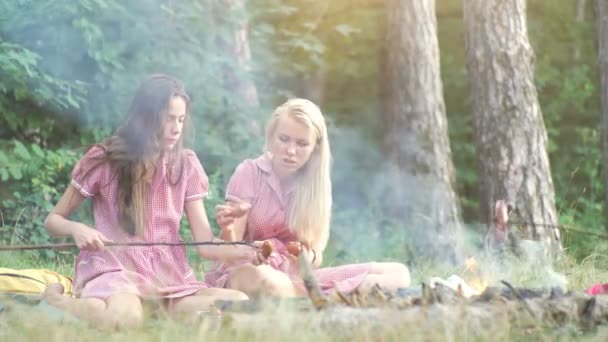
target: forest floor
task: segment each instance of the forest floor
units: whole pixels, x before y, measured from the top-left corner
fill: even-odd
[[[505,309],[505,315],[496,310],[492,315],[485,315],[472,306],[449,306],[438,304],[414,307],[403,310],[392,308],[334,308],[320,311],[299,309],[291,305],[280,305],[273,301],[261,309],[251,313],[244,312],[202,313],[189,323],[179,322],[157,315],[149,316],[142,328],[115,332],[102,332],[88,326],[84,323],[35,304],[10,303],[0,310],[0,341],[24,341],[43,340],[47,341],[92,340],[114,341],[131,340],[170,341],[203,339],[241,341],[249,340],[264,341],[289,341],[384,340],[464,341],[473,340],[510,341],[551,341],[562,340],[603,341],[608,340],[608,322],[586,328],[574,321],[557,324],[553,322],[533,321],[524,315],[515,317]],[[595,254],[579,262],[567,259],[549,264],[518,259],[501,260],[498,265],[495,258],[476,257],[477,269],[472,273],[470,267],[439,267],[421,264],[412,270],[414,284],[425,282],[432,276],[446,277],[455,274],[470,280],[474,277],[482,277],[491,286],[505,280],[517,287],[542,288],[559,286],[565,290],[581,291],[593,284],[608,281],[608,256]],[[11,254],[2,255],[2,266],[19,269],[26,268],[47,268],[70,276],[73,268],[69,258],[59,259],[64,261],[52,263],[36,257],[34,253]]]

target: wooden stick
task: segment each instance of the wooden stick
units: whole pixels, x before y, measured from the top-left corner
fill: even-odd
[[[308,260],[307,256],[308,254],[306,250],[307,249],[303,249],[299,257],[300,275],[304,282],[305,287],[312,302],[314,307],[318,310],[325,308],[329,303],[326,297],[322,292],[316,279],[313,273],[311,265]]]
[[[552,228],[556,228],[561,229],[567,231],[571,231],[575,232],[603,238],[608,240],[608,234],[605,233],[592,231],[584,229],[578,228],[574,226],[562,224],[550,224],[538,223],[530,222],[517,221],[513,222],[509,222],[509,225],[514,226],[520,225],[537,226]]]
[[[245,241],[225,242],[227,241],[217,242],[205,241],[207,242],[109,242],[104,244],[105,247],[133,247],[156,246],[194,246],[209,245],[213,246],[230,245],[246,245],[255,248],[259,248],[251,242]],[[64,249],[77,248],[76,243],[60,243],[56,244],[23,245],[0,246],[0,252],[5,251],[39,250],[42,249]]]

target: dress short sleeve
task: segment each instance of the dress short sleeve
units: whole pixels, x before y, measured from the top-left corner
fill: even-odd
[[[70,184],[76,188],[82,195],[88,198],[97,194],[101,186],[108,183],[110,178],[110,164],[103,160],[105,151],[100,145],[93,145],[77,163],[72,172],[72,179]]]
[[[194,151],[190,150],[185,150],[185,162],[187,181],[185,199],[186,202],[202,199],[208,196],[209,181],[207,176],[201,163]]]
[[[251,205],[253,205],[258,192],[258,187],[260,175],[260,171],[254,160],[250,160],[248,159],[239,164],[231,178],[227,186],[226,195],[226,200],[239,201],[243,201]]]

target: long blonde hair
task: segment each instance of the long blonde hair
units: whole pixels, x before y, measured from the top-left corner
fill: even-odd
[[[331,155],[326,124],[320,109],[311,101],[304,99],[291,99],[276,109],[272,114],[266,126],[266,150],[269,150],[269,145],[272,140],[281,117],[289,116],[311,128],[315,136],[315,147],[307,163],[298,171],[293,199],[290,203],[288,210],[287,218],[289,229],[296,233],[299,239],[311,243],[313,248],[319,252],[324,250],[328,242],[331,217],[332,200],[330,170],[331,166]]]

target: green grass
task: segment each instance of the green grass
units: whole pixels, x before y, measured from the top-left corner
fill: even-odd
[[[120,341],[124,340],[149,341],[216,340],[245,341],[255,340],[266,341],[364,341],[371,340],[496,341],[566,341],[574,339],[588,341],[608,340],[608,326],[582,332],[577,326],[551,327],[525,322],[525,316],[515,323],[499,311],[489,315],[472,306],[454,307],[437,305],[428,308],[418,307],[407,310],[377,309],[355,309],[349,308],[319,312],[301,312],[279,307],[271,307],[257,314],[226,313],[222,316],[202,316],[194,323],[183,323],[164,318],[150,317],[142,328],[111,333],[99,331],[82,323],[60,323],[57,318],[34,306],[14,303],[0,315],[0,341],[31,341],[35,340],[58,341],[77,340],[81,341],[96,340]],[[559,285],[572,290],[582,290],[595,283],[608,281],[608,255],[594,254],[578,263],[565,256],[560,262],[552,263],[537,259],[532,262],[506,256],[490,256],[479,253],[474,256],[478,263],[479,273],[474,274],[463,266],[452,267],[418,263],[412,271],[415,284],[434,276],[446,277],[452,274],[457,274],[467,279],[479,274],[493,285],[504,279],[516,286],[537,287]],[[3,267],[20,268],[48,268],[68,276],[72,275],[74,256],[66,254],[52,261],[38,257],[34,252],[0,254]],[[204,269],[204,264],[198,263],[193,268],[198,271]]]

